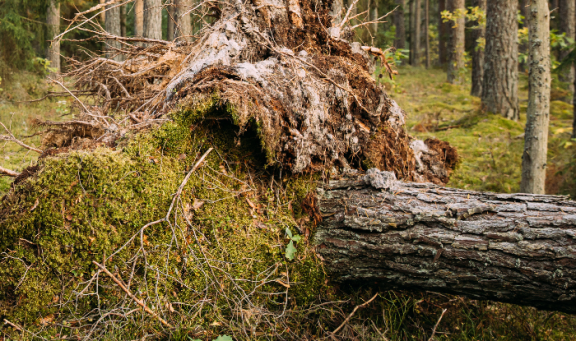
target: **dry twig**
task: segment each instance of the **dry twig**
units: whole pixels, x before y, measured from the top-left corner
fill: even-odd
[[[448,309],[443,309],[443,310],[438,320],[433,329],[432,334],[428,341],[433,341],[433,339],[436,333],[437,328],[443,317],[447,310]]]
[[[17,139],[7,127],[1,122],[0,123],[0,124],[8,134],[8,136],[0,135],[0,140],[12,141],[13,142],[25,148],[36,152],[41,154],[44,152],[43,151],[37,148],[28,145],[21,141]]]
[[[12,177],[16,177],[20,175],[20,173],[4,168],[0,166],[0,174],[1,174]]]
[[[361,308],[367,305],[373,301],[379,294],[380,293],[376,293],[371,299],[367,301],[362,304],[356,306],[353,310],[348,316],[342,323],[342,324],[331,333],[331,335],[336,335],[349,321],[359,308]]]

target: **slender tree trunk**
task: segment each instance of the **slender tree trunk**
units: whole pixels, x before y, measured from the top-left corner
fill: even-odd
[[[119,7],[119,12],[120,16],[119,17],[120,33],[119,35],[123,37],[127,36],[126,35],[126,5],[124,5]]]
[[[576,93],[574,93],[573,96],[573,127],[572,138],[576,138]],[[575,76],[574,87],[576,90],[576,78]]]
[[[429,28],[429,1],[431,0],[425,0],[425,28],[424,32],[425,36],[425,41],[426,47],[425,45],[426,51],[426,68],[430,68],[431,64],[430,53],[430,49]]]
[[[544,194],[545,190],[548,133],[550,102],[550,88],[551,84],[550,67],[550,48],[549,33],[550,14],[547,0],[531,0],[528,23],[529,27],[529,99],[527,113],[527,119],[525,131],[525,145],[522,160],[522,171],[521,192],[527,193]]]
[[[56,0],[50,0],[47,12],[47,27],[49,41],[55,38],[60,32],[60,3]],[[56,73],[61,71],[60,62],[60,42],[52,42],[48,44],[47,53],[47,58],[50,62],[50,67],[56,69]]]
[[[176,8],[176,16],[177,20],[176,22],[175,37],[184,37],[182,39],[189,41],[192,34],[191,18],[190,13],[185,14],[191,9],[192,1],[190,0],[175,0]]]
[[[118,4],[107,5],[105,25],[105,30],[110,34],[117,36],[121,36],[121,11],[119,6],[117,6]],[[112,39],[108,39],[106,42],[106,58],[112,58],[118,61],[122,61],[122,55],[113,49],[120,49],[120,43],[116,40]]]
[[[465,66],[464,63],[465,33],[465,19],[463,15],[454,22],[451,22],[451,32],[448,49],[449,56],[447,74],[448,83],[459,84],[463,83],[463,70]],[[465,0],[449,0],[449,11],[453,13],[459,10],[465,10]]]
[[[143,33],[144,37],[154,39],[162,39],[162,0],[144,0],[144,29]]]
[[[447,9],[446,4],[447,0],[439,0],[438,4],[439,12],[438,18],[439,22],[439,44],[438,48],[439,56],[439,65],[445,65],[448,59],[447,42],[449,38],[449,23],[444,23],[441,13]]]
[[[409,65],[413,65],[414,54],[413,49],[414,32],[413,27],[414,17],[413,19],[414,11],[414,1],[416,0],[407,0],[408,2],[409,11],[408,20],[409,20],[408,25],[409,30],[408,33],[408,46],[410,51],[409,52]]]
[[[370,5],[370,21],[376,21],[378,18],[378,4],[379,6],[378,0],[371,0]],[[374,37],[375,35],[376,37],[378,30],[378,23],[373,23],[374,24],[371,24]]]
[[[106,22],[105,21],[106,12],[104,11],[100,12],[100,13],[99,17],[102,23]],[[107,1],[103,0],[99,0],[99,4],[101,5],[105,3]]]
[[[560,33],[565,33],[567,37],[572,39],[576,39],[576,0],[560,0],[560,10],[558,14],[560,17]],[[575,69],[573,65],[568,72],[564,72],[559,75],[561,81],[566,82],[570,84],[570,91],[574,93],[574,89],[573,85],[575,76]],[[570,50],[566,49],[559,51],[559,59],[561,60],[566,57]]]
[[[175,36],[175,23],[176,19],[175,17],[176,11],[174,3],[168,3],[167,11],[168,15],[167,30],[167,40],[171,41],[174,40]]]
[[[406,37],[404,12],[405,0],[395,0],[396,5],[400,7],[395,11],[394,16],[394,21],[396,29],[394,46],[398,49],[405,49]]]
[[[484,71],[484,78],[482,90],[482,103],[489,112],[500,114],[509,119],[515,120],[519,119],[518,88],[518,50],[517,37],[518,33],[517,14],[517,0],[508,0],[506,1],[487,1],[486,36],[486,41]]]
[[[485,26],[479,26],[478,22],[474,22],[474,26],[478,26],[478,28],[472,31],[472,38],[474,42],[473,46],[472,55],[472,80],[471,95],[479,97],[482,95],[483,74],[484,70],[484,47],[479,45],[479,41],[485,38]],[[474,0],[473,6],[478,7],[484,11],[486,11],[486,0]]]
[[[411,48],[413,57],[412,58],[412,66],[420,66],[420,58],[421,36],[421,0],[414,0],[413,5],[413,21],[412,26],[413,38],[411,42],[412,44]]]
[[[137,37],[143,37],[144,35],[144,0],[135,0],[134,11],[135,18],[134,19],[134,35]]]
[[[393,289],[440,292],[467,296],[475,299],[500,301],[552,310],[576,313],[576,209],[576,203],[561,196],[485,193],[440,187],[429,183],[405,183],[394,180],[394,174],[370,169],[365,178],[332,180],[317,192],[317,217],[324,220],[318,225],[314,241],[333,282],[355,282],[378,285],[380,290]]]

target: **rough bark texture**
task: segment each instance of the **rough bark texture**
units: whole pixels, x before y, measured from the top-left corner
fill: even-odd
[[[550,88],[551,84],[550,65],[550,42],[549,37],[550,33],[549,26],[550,14],[547,0],[532,0],[530,5],[528,21],[529,29],[529,99],[527,113],[527,119],[525,131],[525,145],[522,160],[522,170],[521,191],[527,193],[545,194],[548,132],[550,105]]]
[[[121,36],[121,11],[120,7],[116,4],[112,4],[107,6],[105,21],[105,30],[112,35],[117,36]],[[111,38],[106,41],[106,57],[118,61],[122,61],[122,55],[118,53],[116,49],[120,48],[120,42]]]
[[[120,18],[121,36],[123,37],[127,37],[126,17],[126,15],[127,5],[124,5],[120,7]]]
[[[488,1],[487,4],[485,61],[484,66],[484,77],[482,93],[482,103],[489,112],[500,114],[509,119],[517,120],[519,116],[518,89],[518,49],[517,36],[518,32],[517,17],[517,10],[518,4],[517,0],[508,0],[506,1]]]
[[[394,22],[396,29],[394,45],[397,49],[405,49],[406,37],[404,17],[404,12],[405,0],[395,0],[396,5],[400,7],[395,11],[394,16]]]
[[[147,38],[162,40],[162,0],[144,0],[144,21],[143,36]]]
[[[411,45],[411,63],[414,67],[420,65],[420,60],[421,38],[421,0],[413,0],[412,26]]]
[[[60,3],[56,0],[51,0],[48,7],[47,12],[47,34],[48,40],[51,40],[60,33]],[[50,67],[56,69],[56,72],[60,72],[60,41],[50,42],[47,49],[47,58],[50,62]]]
[[[446,43],[449,39],[449,32],[450,24],[443,21],[441,13],[447,9],[446,2],[449,0],[439,0],[438,9],[439,7],[438,21],[439,19],[439,44],[438,48],[439,56],[439,61],[440,65],[444,65],[447,63],[448,57],[447,45]]]
[[[134,11],[134,35],[137,37],[143,37],[144,35],[144,0],[135,0]]]
[[[572,39],[576,39],[576,0],[560,0],[560,10],[558,14],[556,14],[560,16],[560,33],[565,33],[567,37]],[[568,82],[570,85],[570,91],[574,92],[575,71],[575,67],[573,66],[567,70],[569,71],[559,74],[560,80],[564,82]],[[561,60],[565,58],[570,51],[569,49],[559,50],[559,59]]]
[[[317,249],[334,281],[341,282],[353,281],[376,284],[386,289],[402,289],[418,291],[433,291],[467,296],[476,299],[486,299],[576,313],[576,203],[561,196],[483,193],[441,187],[430,184],[405,183],[394,180],[393,174],[370,169],[365,177],[333,180],[317,192],[317,205],[323,220],[318,227],[315,239]]]
[[[378,0],[371,0],[370,3],[370,21],[375,21],[379,18],[378,11]],[[370,25],[371,27],[373,36],[377,36],[376,35],[378,31],[378,24],[379,23],[375,22]]]
[[[451,22],[450,34],[450,38],[448,46],[448,61],[447,78],[449,83],[456,84],[461,84],[464,80],[464,67],[465,29],[465,16],[460,16],[455,22]],[[459,10],[465,10],[465,0],[448,0],[449,7],[448,10],[453,13]]]
[[[191,10],[192,0],[175,0],[176,9],[175,18],[176,16],[175,38],[182,37],[180,40],[191,40],[192,30],[190,13],[186,13]]]
[[[480,97],[482,93],[483,78],[484,68],[484,48],[478,45],[478,41],[485,38],[485,26],[479,26],[477,21],[473,25],[478,27],[471,32],[472,39],[474,43],[472,53],[472,80],[471,95],[475,96]],[[478,7],[486,12],[486,0],[474,0],[473,6]]]

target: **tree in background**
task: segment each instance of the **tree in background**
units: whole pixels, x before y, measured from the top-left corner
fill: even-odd
[[[394,23],[396,28],[395,35],[394,46],[398,49],[404,49],[406,40],[405,23],[404,12],[405,0],[395,0],[395,2],[398,7],[394,14]]]
[[[412,16],[412,25],[411,29],[412,33],[411,36],[410,57],[411,65],[418,66],[420,61],[420,55],[421,33],[421,0],[413,0],[412,5],[411,18]]]
[[[545,194],[548,131],[550,104],[550,88],[551,84],[550,65],[550,15],[547,0],[531,0],[528,15],[529,39],[529,99],[527,113],[527,119],[525,131],[525,145],[522,160],[522,176],[520,192],[526,193]]]
[[[446,5],[447,0],[438,0],[438,4],[439,14],[438,18],[439,22],[438,27],[439,25],[439,43],[438,47],[439,59],[439,64],[444,65],[447,63],[448,57],[446,42],[448,41],[449,37],[450,24],[444,21],[442,17],[442,13],[447,10],[447,3]]]
[[[134,9],[134,36],[139,37],[143,37],[144,35],[144,0],[135,0]]]
[[[190,13],[188,13],[191,9],[192,4],[191,0],[175,0],[176,9],[175,14],[176,21],[175,38],[180,38],[189,41],[192,34],[192,30]]]
[[[120,8],[120,19],[121,35],[122,37],[126,37],[127,35],[127,30],[126,23],[127,19],[126,14],[126,9],[127,5],[122,5]]]
[[[482,103],[487,111],[500,114],[509,119],[515,120],[519,119],[518,86],[518,27],[517,20],[518,0],[506,0],[504,1],[488,1],[486,15],[486,38],[485,57],[482,93]]]
[[[430,46],[429,21],[429,17],[430,5],[429,0],[425,0],[425,41],[426,63],[426,68],[430,68],[431,64],[430,55]]]
[[[447,78],[449,83],[454,84],[461,84],[463,81],[462,69],[465,67],[464,62],[465,34],[465,0],[448,0],[448,9],[454,16],[453,24],[451,28],[450,38],[448,46],[448,70]]]
[[[560,10],[558,14],[560,18],[559,23],[560,33],[565,33],[566,37],[573,39],[576,39],[576,0],[560,0],[559,2]],[[574,92],[575,70],[573,65],[560,74],[559,77],[561,81],[569,83],[570,92]],[[559,52],[559,59],[562,60],[568,55],[569,51],[566,49],[561,49]]]
[[[485,17],[483,18],[479,18],[474,22],[474,26],[470,36],[473,41],[472,58],[472,78],[471,95],[480,97],[482,93],[482,88],[484,68],[484,52],[485,32]],[[486,12],[486,0],[474,0],[473,5],[477,10],[478,15],[481,15]]]
[[[378,22],[377,22],[379,17],[378,14],[379,13],[378,8],[379,4],[379,0],[369,0],[370,4],[369,9],[369,13],[370,21],[372,21],[371,27],[373,36],[376,36],[378,32]]]
[[[162,0],[144,0],[144,21],[143,36],[147,38],[162,40]]]
[[[176,26],[175,23],[176,20],[175,15],[176,13],[175,4],[171,2],[167,4],[167,20],[168,18],[167,25],[167,40],[170,41],[174,40],[175,36],[175,30]]]
[[[60,3],[56,0],[50,0],[48,6],[46,17],[47,29],[48,32],[47,37],[49,41],[55,38],[60,32]],[[54,69],[57,73],[61,71],[60,62],[60,45],[59,41],[54,41],[49,44],[47,50],[47,58],[50,62],[50,67]]]
[[[105,30],[110,34],[116,36],[121,36],[121,10],[119,4],[113,4],[106,6],[107,9],[105,19]],[[111,58],[117,61],[122,61],[122,55],[118,53],[117,49],[120,48],[120,41],[113,39],[106,39],[106,57]]]

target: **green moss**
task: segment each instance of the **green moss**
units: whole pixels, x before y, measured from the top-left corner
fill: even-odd
[[[55,314],[59,323],[69,323],[72,316],[88,318],[93,310],[114,306],[123,300],[121,292],[92,262],[101,262],[114,253],[114,258],[106,260],[106,267],[113,270],[126,281],[135,268],[130,287],[132,291],[141,293],[141,297],[157,297],[161,302],[176,301],[193,304],[209,297],[213,303],[202,307],[202,319],[191,322],[205,329],[214,329],[212,322],[230,314],[230,297],[242,301],[248,292],[253,305],[277,310],[283,301],[285,288],[276,281],[291,279],[290,297],[293,304],[310,304],[324,287],[325,276],[306,240],[298,245],[297,261],[289,262],[284,257],[286,243],[285,227],[297,232],[294,216],[302,216],[300,204],[305,195],[315,187],[310,177],[291,178],[283,195],[268,188],[268,181],[255,185],[254,170],[261,169],[264,160],[259,140],[254,130],[232,139],[239,129],[229,121],[209,121],[199,124],[198,117],[209,117],[205,112],[224,113],[209,102],[202,110],[182,110],[173,114],[174,120],[151,132],[133,137],[118,151],[102,147],[90,152],[78,151],[41,160],[39,174],[16,186],[15,192],[0,203],[0,211],[5,213],[0,221],[0,251],[7,255],[0,267],[0,315],[33,330],[40,318]],[[165,216],[179,186],[196,159],[210,147],[215,148],[206,161],[189,179],[168,223],[164,222],[146,227],[140,235],[142,227]],[[98,295],[77,295],[81,291],[94,294],[96,274],[99,278]],[[47,335],[57,333],[55,327],[45,331]],[[151,329],[158,323],[151,318]],[[193,207],[197,202],[204,202],[200,207]],[[184,305],[180,313],[187,314]]]

